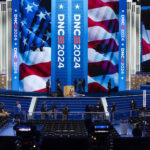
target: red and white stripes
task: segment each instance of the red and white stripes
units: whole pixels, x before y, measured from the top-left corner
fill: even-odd
[[[107,92],[107,85],[110,78],[112,81],[112,86],[117,88],[118,84],[118,62],[119,54],[118,37],[119,23],[118,19],[119,7],[119,1],[117,0],[89,0],[88,21],[88,86],[89,92]]]
[[[41,53],[41,51],[37,49],[36,51],[27,51],[25,52],[21,55],[20,56],[21,63],[20,64],[20,90],[23,91],[27,91],[42,92],[46,91],[46,82],[51,76],[51,48],[47,47],[43,47],[43,51]]]

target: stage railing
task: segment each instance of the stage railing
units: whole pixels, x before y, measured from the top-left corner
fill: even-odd
[[[74,112],[68,112],[67,117],[68,120],[82,120],[91,119],[92,121],[99,120],[107,120],[111,121],[113,120],[117,121],[121,119],[129,119],[131,117],[143,117],[143,111],[139,111],[137,108],[136,110],[124,111],[118,111],[112,112],[108,111],[107,113],[105,112]],[[27,114],[27,118],[28,120],[32,119],[34,120],[47,119],[51,120],[56,119],[54,120],[59,119],[59,120],[63,119],[63,112],[57,111],[59,112],[50,112],[52,111],[43,112],[37,111],[39,112],[30,112]],[[147,111],[147,115],[148,117],[148,113]]]
[[[90,119],[90,117],[92,121],[100,119],[101,120],[106,120],[106,113],[102,112],[69,112],[67,115],[66,113],[67,119],[72,120],[83,120]],[[44,120],[42,119],[56,120],[56,119],[60,120],[62,119],[63,121],[63,116],[66,115],[61,112],[54,113],[49,111],[50,112],[29,112],[27,116],[28,120],[32,119],[35,120],[41,120],[39,119]]]
[[[149,123],[150,125],[150,111],[136,110],[131,110],[133,111],[123,111],[107,112],[110,114],[107,114],[103,112],[69,112],[68,115],[61,113],[63,112],[58,112],[54,113],[49,111],[50,112],[36,112],[30,113],[32,112],[26,113],[25,111],[21,111],[20,116],[21,122],[26,122],[30,120],[41,123],[48,122],[46,121],[52,120],[50,121],[57,120],[84,120],[86,125],[90,123],[97,122],[109,121],[116,129],[119,134],[122,134],[127,135],[132,137],[132,131],[136,124],[139,124],[144,136],[150,136]],[[13,110],[5,110],[9,115],[3,114],[5,115],[0,115],[0,117],[8,117],[8,121],[10,124],[15,116],[15,115]],[[15,122],[16,124],[18,120],[16,118]],[[109,119],[108,117],[109,115]]]

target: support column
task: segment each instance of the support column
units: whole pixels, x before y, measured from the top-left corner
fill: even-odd
[[[6,76],[7,74],[6,79],[6,87],[7,89],[11,89],[12,77],[12,0],[7,0],[6,3]]]
[[[141,70],[141,6],[137,5],[136,8],[136,72],[140,72]]]

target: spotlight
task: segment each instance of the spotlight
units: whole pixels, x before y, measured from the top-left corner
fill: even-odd
[[[36,148],[36,145],[34,143],[33,148]]]
[[[94,137],[93,140],[96,141],[96,137]]]

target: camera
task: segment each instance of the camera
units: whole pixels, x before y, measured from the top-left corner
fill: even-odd
[[[39,132],[36,128],[36,126],[35,126],[30,123],[20,123],[16,124],[13,128],[16,132],[16,139],[14,143],[15,145],[15,150],[40,150],[41,141],[41,137],[40,130]]]

